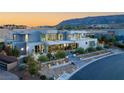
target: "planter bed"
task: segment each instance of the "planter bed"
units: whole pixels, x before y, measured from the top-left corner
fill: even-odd
[[[97,55],[103,54],[106,53],[111,52],[111,50],[103,50],[94,52],[91,53],[78,55],[78,57],[84,58],[91,57]]]

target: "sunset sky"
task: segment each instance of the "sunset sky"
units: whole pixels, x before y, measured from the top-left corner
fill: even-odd
[[[39,26],[48,25],[52,26],[55,25],[64,20],[74,18],[78,18],[90,16],[94,16],[107,15],[112,15],[122,14],[124,13],[119,13],[107,12],[109,13],[101,12],[88,12],[90,13],[82,12],[58,12],[59,13],[53,12],[30,12],[32,13],[28,12],[27,13],[25,12],[26,13],[20,12],[21,13],[17,12],[15,13],[9,12],[11,13],[0,13],[0,25],[9,24],[19,24],[31,26]]]

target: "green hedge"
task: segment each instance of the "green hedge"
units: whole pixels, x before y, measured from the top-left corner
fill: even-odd
[[[38,59],[38,61],[44,62],[49,61],[49,58],[48,57],[44,55],[40,55]]]
[[[96,48],[90,47],[85,50],[88,52],[92,52],[96,51]]]
[[[77,50],[76,48],[74,53],[84,54],[85,52],[84,48],[77,48]]]
[[[97,46],[96,49],[97,50],[101,50],[104,49],[100,46]]]

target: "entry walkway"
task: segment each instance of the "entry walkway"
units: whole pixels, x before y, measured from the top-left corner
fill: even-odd
[[[77,66],[78,68],[82,65],[86,63],[81,61],[83,60],[80,59],[80,57],[78,57],[74,54],[70,53],[68,56],[68,60],[73,64]]]

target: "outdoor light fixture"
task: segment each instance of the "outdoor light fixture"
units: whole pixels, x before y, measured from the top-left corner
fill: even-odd
[[[66,47],[66,44],[64,44],[64,47]]]
[[[68,58],[68,56],[65,57]]]
[[[73,54],[73,56],[76,56],[76,54]]]
[[[21,48],[21,51],[24,51],[24,48]]]

